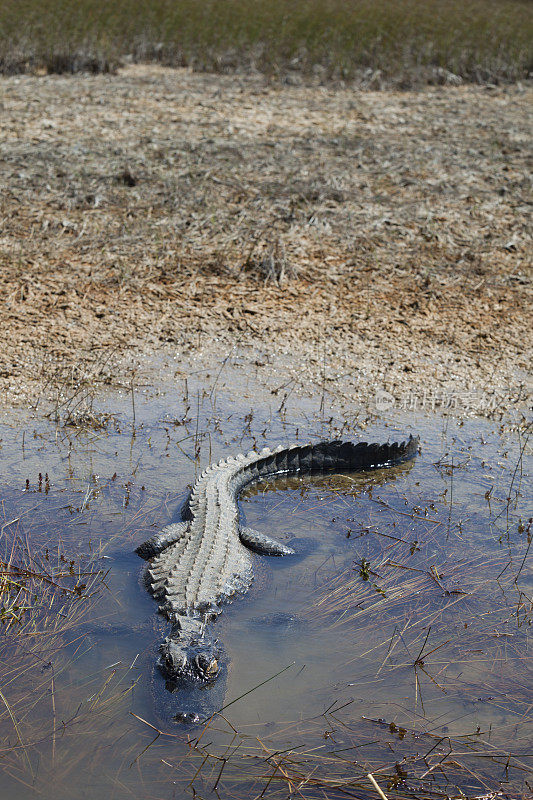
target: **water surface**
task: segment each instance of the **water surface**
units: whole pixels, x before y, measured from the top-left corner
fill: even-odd
[[[57,617],[62,623],[39,650],[35,637],[14,645],[8,633],[3,635],[0,726],[2,797],[87,798],[174,798],[203,796],[215,788],[221,797],[285,796],[298,785],[305,797],[375,796],[364,774],[371,771],[392,796],[477,795],[500,788],[525,796],[532,781],[530,628],[532,608],[530,457],[524,435],[493,422],[405,413],[372,418],[347,402],[327,405],[323,395],[291,395],[281,402],[235,364],[134,391],[97,397],[92,425],[77,428],[19,414],[1,424],[2,545],[4,557],[14,539],[31,547],[35,565],[50,566],[63,556],[65,568],[91,576],[68,585],[90,584],[77,605],[66,605]],[[229,672],[217,695],[225,708],[204,731],[179,729],[171,720],[174,703],[154,665],[166,624],[157,617],[157,605],[145,589],[135,546],[177,516],[197,473],[212,460],[254,448],[336,437],[377,441],[402,438],[415,431],[421,435],[421,454],[410,464],[366,474],[282,479],[249,487],[240,501],[248,525],[297,545],[300,555],[292,559],[255,558],[256,579],[250,593],[227,606],[216,624]]]

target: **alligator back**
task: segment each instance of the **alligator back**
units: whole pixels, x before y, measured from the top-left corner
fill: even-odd
[[[184,511],[187,522],[182,525],[177,538],[167,547],[160,549],[157,542],[164,543],[168,529],[139,548],[138,552],[145,557],[155,556],[148,573],[151,592],[163,602],[160,609],[169,619],[196,612],[217,614],[221,604],[237,591],[245,591],[252,579],[252,564],[248,548],[242,545],[237,503],[239,493],[248,483],[283,474],[362,470],[388,467],[414,457],[418,446],[418,438],[411,437],[403,443],[374,444],[334,441],[264,450],[224,459],[204,470],[194,485]]]

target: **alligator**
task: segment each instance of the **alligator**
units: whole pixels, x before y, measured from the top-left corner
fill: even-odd
[[[208,624],[221,613],[223,605],[237,593],[245,593],[253,579],[251,551],[268,556],[287,556],[296,554],[293,549],[271,537],[240,524],[237,501],[240,491],[250,483],[281,475],[379,469],[393,466],[414,457],[418,449],[419,438],[411,436],[405,442],[385,444],[353,443],[338,440],[270,449],[227,458],[207,467],[197,479],[182,510],[182,520],[169,525],[137,547],[136,553],[149,562],[145,576],[149,591],[160,601],[159,610],[172,624],[172,629],[161,645],[158,665],[166,679],[166,686],[172,693],[182,689],[183,707],[174,720],[186,723],[200,721],[200,715],[191,703],[198,702],[199,689],[205,689],[224,673],[225,667],[220,664],[221,648],[217,639],[210,633]]]

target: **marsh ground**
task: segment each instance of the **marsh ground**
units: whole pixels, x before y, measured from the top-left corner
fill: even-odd
[[[116,75],[12,76],[1,81],[0,322],[5,335],[0,358],[1,397],[5,404],[55,403],[81,382],[123,384],[142,381],[145,354],[165,347],[180,357],[223,359],[237,347],[249,354],[249,363],[266,375],[325,388],[342,375],[349,398],[367,405],[379,388],[398,398],[427,393],[438,407],[451,399],[477,412],[492,413],[523,405],[529,391],[527,371],[531,361],[531,276],[528,259],[529,168],[528,161],[530,86],[434,87],[418,92],[362,91],[340,84],[301,86],[272,83],[262,75],[208,75],[150,65],[130,65]]]

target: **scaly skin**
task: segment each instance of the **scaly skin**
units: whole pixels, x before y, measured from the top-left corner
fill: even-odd
[[[250,549],[263,554],[280,556],[294,554],[293,550],[271,538],[240,525],[237,504],[239,492],[250,483],[277,475],[374,469],[392,466],[415,457],[419,439],[410,437],[406,442],[383,445],[334,441],[302,446],[280,447],[273,451],[269,449],[228,458],[208,467],[199,477],[192,490],[182,516],[184,521],[170,525],[138,547],[136,552],[150,563],[147,572],[147,581],[152,594],[161,601],[159,609],[173,624],[173,629],[162,645],[159,663],[171,690],[214,681],[219,671],[218,659],[220,654],[218,642],[206,633],[205,624],[221,612],[223,604],[237,592],[246,592],[253,578]],[[183,721],[196,721],[197,712],[185,710],[177,718]]]

